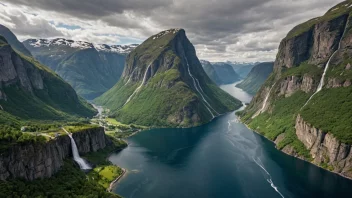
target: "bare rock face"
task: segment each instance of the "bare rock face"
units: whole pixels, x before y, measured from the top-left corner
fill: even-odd
[[[18,178],[22,178],[26,180],[32,180],[40,178],[46,178],[50,177],[58,171],[63,166],[65,158],[72,156],[71,143],[69,136],[61,136],[56,139],[43,144],[37,143],[13,146],[5,152],[0,155],[0,180],[4,180]],[[84,153],[93,152],[103,148],[108,144],[110,144],[110,140],[105,135],[103,128],[94,128],[75,133],[73,135],[80,153]]]
[[[27,91],[31,92],[35,89],[43,89],[43,79],[41,74],[37,68],[31,64],[30,65],[27,61],[23,61],[23,59],[13,51],[10,45],[6,46],[0,47],[0,81],[2,84],[2,86],[7,86],[19,83],[22,88]],[[0,93],[0,99],[5,99],[4,93]]]
[[[295,126],[296,130],[296,134],[298,138],[306,147],[309,150],[315,164],[320,165],[323,163],[328,164],[331,170],[335,172],[343,175],[348,177],[352,177],[352,158],[351,145],[348,145],[336,139],[332,134],[324,132],[321,130],[312,126],[308,123],[306,123],[300,115],[298,115]]]
[[[290,96],[295,92],[299,90],[301,90],[307,93],[315,90],[315,83],[313,78],[305,74],[303,78],[295,76],[291,76],[287,77],[283,80],[280,83],[280,91],[279,95],[285,95],[283,96],[288,97]]]
[[[351,86],[351,80],[347,79],[348,80],[342,80],[335,78],[329,78],[327,83],[326,86],[328,88],[334,88],[343,87],[347,87]]]
[[[298,36],[291,38],[286,39],[286,38],[282,40],[279,47],[279,51],[275,62],[274,65],[274,70],[279,72],[282,67],[290,68],[296,66],[297,66],[302,62],[308,59],[310,55],[310,50],[312,43],[312,30],[309,31],[304,33]]]
[[[344,31],[346,22],[348,17],[348,15],[341,15],[341,16],[329,21],[325,21],[316,25],[315,24],[313,35],[313,42],[312,55],[309,61],[311,64],[315,64],[318,65],[326,62],[327,60],[338,47],[339,42],[342,35]]]

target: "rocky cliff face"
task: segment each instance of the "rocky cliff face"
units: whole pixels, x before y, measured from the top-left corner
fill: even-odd
[[[94,115],[95,111],[93,107],[79,97],[70,85],[65,82],[59,77],[54,72],[31,57],[27,56],[12,47],[5,37],[0,36],[0,104],[3,108],[4,111],[24,119],[59,119],[66,118],[71,115],[89,117]],[[13,37],[9,36],[11,40],[16,38],[12,33]],[[19,43],[18,39],[17,41],[12,43]]]
[[[276,142],[278,148],[291,155],[305,159],[313,159],[312,163],[348,177],[352,177],[352,162],[350,145],[342,142],[351,142],[350,130],[352,119],[349,113],[352,109],[350,104],[352,75],[351,69],[352,59],[352,35],[351,31],[352,25],[352,1],[344,1],[329,10],[325,15],[308,21],[295,27],[281,42],[274,66],[274,72],[266,81],[243,113],[242,120]],[[321,92],[312,95],[317,91],[320,82],[323,82]],[[329,131],[323,131],[315,126],[329,129]],[[280,131],[276,133],[272,131]]]
[[[291,76],[287,77],[280,81],[279,86],[279,96],[284,95],[285,97],[289,97],[290,96],[295,92],[299,90],[301,90],[305,92],[306,93],[315,91],[316,85],[320,82],[315,82],[313,78],[307,75],[306,74],[303,78],[295,76]]]
[[[64,159],[72,156],[71,143],[69,136],[61,136],[56,139],[43,144],[36,143],[23,145],[16,145],[0,155],[0,179],[3,180],[17,178],[22,178],[26,180],[31,180],[50,177],[58,171],[64,165]],[[103,128],[92,128],[94,129],[89,129],[79,132],[73,134],[73,138],[75,139],[79,152],[82,154],[90,152],[94,152],[105,147],[110,141],[105,135]]]
[[[8,86],[19,83],[23,89],[31,93],[32,93],[34,89],[43,89],[43,80],[42,76],[39,71],[35,66],[24,61],[13,51],[10,45],[0,47],[0,80],[4,86]]]
[[[297,138],[309,149],[314,163],[320,166],[324,166],[330,170],[348,177],[352,177],[352,154],[351,145],[343,143],[337,139],[331,134],[323,131],[319,129],[304,121],[302,117],[298,114],[295,126]]]

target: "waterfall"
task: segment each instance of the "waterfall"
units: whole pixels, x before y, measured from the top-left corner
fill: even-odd
[[[260,110],[255,113],[252,117],[252,119],[254,118],[264,111],[267,105],[267,102],[270,96],[271,91],[275,85],[277,83],[274,83],[267,94],[263,102],[262,107]]]
[[[197,85],[196,81],[198,81],[198,83],[199,83],[198,79],[194,78],[190,71],[190,69],[187,58],[184,55],[184,57],[186,61],[188,72],[190,76],[193,80],[193,83],[196,90],[201,96],[203,101],[205,102],[205,106],[212,116],[213,118],[215,117],[211,110],[210,111],[209,107],[215,112],[218,114],[220,114],[216,112],[207,101],[203,95],[198,88]],[[202,91],[202,89],[199,84],[199,87]]]
[[[85,160],[80,157],[77,146],[72,136],[72,134],[67,131],[65,130],[67,129],[62,128],[68,135],[69,136],[71,140],[71,144],[73,156],[74,160],[79,164],[80,168],[80,169],[87,170],[92,169],[90,165],[85,162]]]
[[[147,68],[144,75],[143,80],[139,87],[137,87],[133,93],[132,93],[123,106],[125,106],[132,98],[139,90],[144,84],[146,80],[146,76],[148,71],[151,66],[152,63],[150,63]],[[129,79],[127,83],[126,84],[128,83],[130,79]]]
[[[324,81],[326,73],[329,67],[331,61],[334,56],[341,47],[341,43],[346,31],[348,22],[347,20],[344,30],[344,31],[339,41],[338,47],[329,58],[327,63],[326,63],[324,71],[322,76],[320,82],[316,91],[307,101],[303,106],[301,109],[303,109],[309,102],[313,97],[315,95],[322,90],[322,88],[324,85]]]

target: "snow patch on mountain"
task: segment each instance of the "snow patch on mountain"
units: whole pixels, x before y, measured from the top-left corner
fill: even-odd
[[[178,32],[180,29],[181,28],[174,28],[176,29],[171,29],[163,31],[159,33],[152,38],[153,40],[163,37],[163,36],[168,34],[170,33],[174,34]]]
[[[131,52],[132,50],[138,46],[138,44],[124,45],[113,45],[99,44],[100,45],[95,45],[96,50],[100,51],[109,52],[119,53],[123,54]]]

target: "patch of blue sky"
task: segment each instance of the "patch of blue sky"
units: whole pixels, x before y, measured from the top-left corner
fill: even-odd
[[[83,29],[83,28],[77,25],[70,25],[62,23],[58,23],[58,24],[53,22],[53,21],[48,22],[58,28],[63,28],[71,30],[82,29]]]

